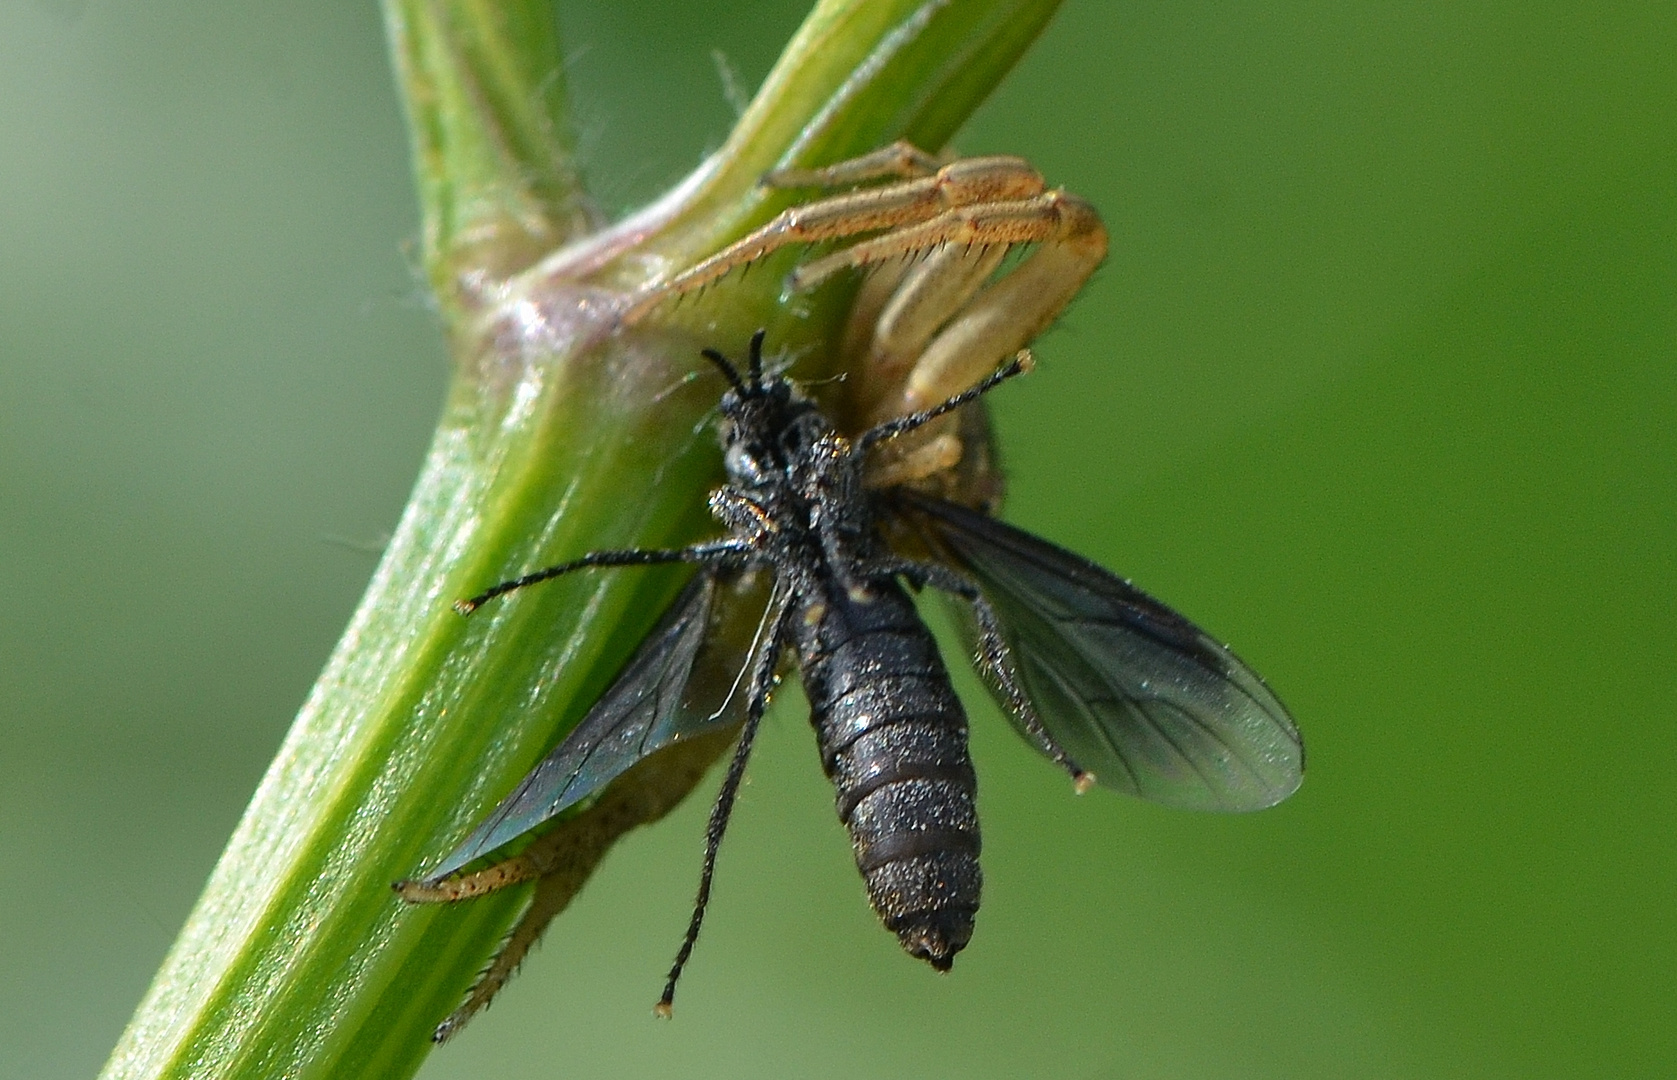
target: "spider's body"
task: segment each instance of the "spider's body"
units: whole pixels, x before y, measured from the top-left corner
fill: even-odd
[[[458,901],[533,879],[535,895],[511,937],[436,1037],[445,1038],[491,1000],[616,835],[667,812],[736,731],[739,738],[709,819],[697,902],[657,1010],[666,1013],[705,916],[717,853],[783,654],[795,653],[825,769],[875,911],[908,952],[944,971],[969,940],[980,898],[979,835],[966,718],[943,662],[905,587],[933,587],[962,602],[978,667],[1017,730],[1086,790],[1098,774],[1105,785],[1168,807],[1255,811],[1285,799],[1302,781],[1303,746],[1287,710],[1252,670],[1192,622],[1103,568],[991,516],[996,488],[982,414],[960,408],[1029,366],[1023,346],[1056,316],[1105,255],[1107,234],[1089,203],[1052,189],[1020,158],[969,159],[943,165],[902,143],[831,168],[771,175],[780,186],[838,186],[899,179],[805,203],[647,292],[624,310],[625,324],[787,244],[863,239],[800,266],[791,284],[805,288],[846,267],[873,268],[858,293],[844,338],[852,440],[783,376],[764,377],[759,331],[744,372],[715,351],[703,351],[730,385],[720,404],[726,482],[708,502],[725,535],[687,548],[600,551],[505,582],[455,607],[465,614],[496,596],[587,567],[691,563],[697,572],[588,713],[427,877],[396,886],[410,902]],[[1002,256],[1016,243],[1036,250],[998,277]]]

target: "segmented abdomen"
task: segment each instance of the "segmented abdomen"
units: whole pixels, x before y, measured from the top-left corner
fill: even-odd
[[[867,599],[852,597],[842,587],[802,600],[794,625],[803,681],[826,772],[835,785],[838,816],[851,832],[856,859],[876,911],[908,952],[945,971],[970,938],[981,892],[980,837],[975,805],[976,779],[968,751],[966,718],[932,636],[901,587],[891,580],[870,583]]]

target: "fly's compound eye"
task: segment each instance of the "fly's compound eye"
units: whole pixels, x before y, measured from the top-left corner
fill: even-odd
[[[780,435],[780,445],[789,461],[804,457],[817,450],[830,437],[831,429],[819,414],[809,410],[796,417],[784,427]]]
[[[736,442],[729,445],[724,452],[724,466],[731,481],[739,486],[754,487],[770,482],[777,471],[771,467],[770,455],[764,452],[764,447],[744,442]]]

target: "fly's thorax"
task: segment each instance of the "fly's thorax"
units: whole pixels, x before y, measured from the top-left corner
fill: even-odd
[[[861,561],[872,551],[875,527],[871,496],[864,488],[862,463],[847,439],[830,429],[818,437],[792,468],[793,484],[808,513],[812,527],[823,535],[823,546],[834,555],[842,554],[848,561]],[[846,574],[849,568],[838,568]]]
[[[712,493],[710,511],[733,534],[786,574],[820,580],[829,576],[851,588],[862,577],[878,546],[871,494],[864,489],[862,459],[814,403],[798,394],[785,380],[773,380],[764,387],[730,391],[723,399],[724,456],[730,484]]]

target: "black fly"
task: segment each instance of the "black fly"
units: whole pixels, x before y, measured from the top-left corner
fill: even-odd
[[[906,488],[865,489],[862,475],[869,450],[964,405],[1027,369],[1024,353],[966,392],[848,439],[784,377],[763,375],[761,330],[753,338],[744,372],[715,350],[703,353],[729,383],[720,405],[727,481],[708,501],[726,536],[682,549],[601,551],[506,582],[456,606],[463,614],[512,591],[587,567],[693,563],[700,571],[586,717],[419,886],[431,887],[592,797],[636,764],[679,741],[740,725],[739,740],[709,820],[698,896],[658,1008],[665,1015],[704,918],[718,849],[785,649],[795,653],[823,761],[874,909],[908,952],[945,971],[970,938],[980,899],[979,830],[965,716],[938,649],[906,590],[930,586],[961,600],[970,612],[979,668],[1021,733],[1085,789],[1095,781],[1168,806],[1230,811],[1265,808],[1291,795],[1302,779],[1303,745],[1287,711],[1256,674],[1190,621],[1094,564],[989,516]],[[706,645],[724,593],[754,573],[770,582],[754,641],[721,701],[698,673],[719,661]],[[905,557],[884,539],[887,523],[938,560]]]

